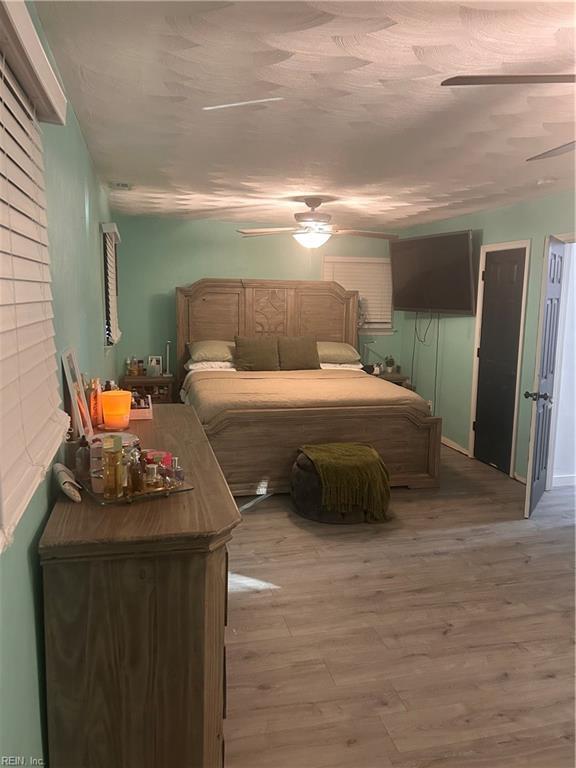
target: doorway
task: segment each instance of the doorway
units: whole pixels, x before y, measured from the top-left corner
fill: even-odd
[[[576,302],[576,266],[575,261],[576,245],[571,244],[565,246],[564,265],[564,277],[560,308],[559,326],[556,353],[556,377],[553,398],[554,408],[552,419],[547,479],[545,490],[563,486],[576,486]]]
[[[537,366],[532,392],[526,392],[525,396],[533,399],[525,516],[529,517],[546,491],[562,486],[574,486],[576,482],[576,447],[575,443],[576,413],[574,405],[576,325],[574,303],[576,296],[576,273],[574,236],[552,236],[547,239],[545,250],[537,350],[536,354]]]
[[[481,246],[478,287],[478,306],[476,318],[471,409],[471,427],[469,439],[469,455],[514,477],[517,421],[525,307],[529,266],[530,241],[516,241]]]

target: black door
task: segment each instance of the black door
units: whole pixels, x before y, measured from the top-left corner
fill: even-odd
[[[512,449],[520,330],[525,262],[525,248],[487,251],[483,275],[484,289],[480,346],[477,352],[479,358],[477,404],[476,408],[474,454],[476,458],[509,474]]]

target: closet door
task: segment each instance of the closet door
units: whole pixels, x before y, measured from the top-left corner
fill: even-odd
[[[492,251],[488,245],[484,252],[485,262],[481,276],[483,291],[480,344],[477,350],[478,365],[476,415],[474,426],[474,457],[506,473],[510,473],[513,448],[518,394],[517,390],[523,302],[526,254],[526,247],[505,249],[500,244]]]

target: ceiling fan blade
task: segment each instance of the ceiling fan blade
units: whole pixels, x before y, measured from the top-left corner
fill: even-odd
[[[452,77],[442,81],[441,86],[459,86],[482,85],[511,85],[534,84],[551,84],[576,83],[576,74],[536,75],[480,75],[458,76]]]
[[[282,234],[297,231],[294,227],[289,227],[285,228],[265,228],[257,229],[259,228],[249,229],[239,229],[236,231],[246,237],[250,237],[267,235]]]
[[[338,229],[332,232],[333,235],[343,235],[367,237],[389,240],[393,240],[398,238],[398,235],[372,231],[368,230],[344,229]]]
[[[576,141],[571,141],[567,143],[556,147],[531,157],[527,158],[527,162],[538,160],[545,159],[553,157],[572,151],[576,150]]]

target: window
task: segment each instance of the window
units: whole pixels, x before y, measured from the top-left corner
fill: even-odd
[[[101,227],[103,234],[104,268],[105,314],[105,342],[107,346],[112,346],[120,340],[121,336],[118,318],[118,291],[117,268],[117,243],[121,241],[116,225],[112,223],[103,223]]]
[[[54,338],[50,267],[46,220],[41,136],[32,106],[0,53],[0,551],[9,543],[14,529],[60,445],[68,428],[69,418],[60,408],[58,368]]]
[[[359,258],[335,257],[325,256],[323,266],[323,279],[335,281],[348,290],[355,290],[359,292],[360,302],[360,319],[362,328],[368,332],[392,329],[392,286],[390,260],[386,258]]]

